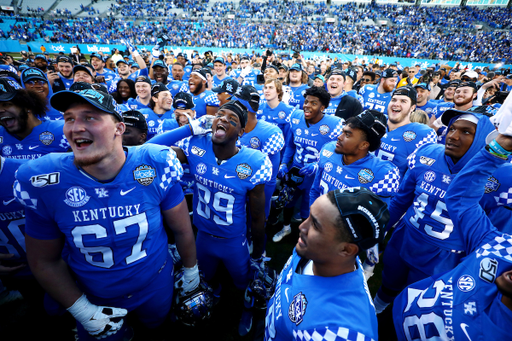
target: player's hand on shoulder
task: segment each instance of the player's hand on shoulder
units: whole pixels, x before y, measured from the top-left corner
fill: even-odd
[[[98,306],[91,303],[84,294],[70,307],[67,309],[89,334],[97,338],[103,338],[114,334],[121,329],[124,321],[122,318],[129,312],[125,309],[103,306]]]

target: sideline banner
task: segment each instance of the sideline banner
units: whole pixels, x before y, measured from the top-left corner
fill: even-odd
[[[0,51],[7,52],[17,52],[30,48],[34,54],[41,52],[40,48],[42,44],[48,53],[52,54],[56,54],[60,52],[67,54],[71,53],[71,47],[79,47],[81,53],[88,55],[95,52],[102,52],[108,54],[112,54],[112,50],[115,48],[121,51],[127,50],[124,45],[86,44],[57,44],[34,42],[30,42],[25,45],[21,45],[18,41],[6,40],[0,41]],[[357,59],[359,63],[364,62],[376,61],[380,64],[387,64],[398,63],[401,67],[412,66],[418,64],[423,68],[433,64],[441,64],[453,67],[457,63],[456,61],[436,60],[409,58],[391,57],[360,55],[313,52],[301,52],[302,57],[306,59],[313,58],[328,59],[343,61],[353,61]],[[173,51],[175,55],[180,52],[185,53],[190,57],[195,50],[202,56],[206,51],[211,51],[215,54],[221,55],[222,53],[242,54],[249,52],[264,54],[266,49],[254,49],[250,48],[246,49],[178,46],[166,46],[165,48]],[[462,66],[471,69],[485,66],[511,68],[512,64],[503,65],[496,63],[459,62]],[[150,51],[154,46],[146,45],[137,45],[138,49],[145,49]],[[276,50],[275,53],[280,53],[291,54],[294,52]]]

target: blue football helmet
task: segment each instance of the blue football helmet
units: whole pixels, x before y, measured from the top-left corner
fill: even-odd
[[[175,298],[173,308],[177,320],[188,326],[195,326],[198,322],[203,321],[209,318],[213,304],[213,290],[206,282],[202,273],[200,271],[200,282],[197,288],[190,292],[186,293],[181,289],[177,289],[175,293]],[[183,269],[175,274],[175,284],[183,276],[184,271]]]

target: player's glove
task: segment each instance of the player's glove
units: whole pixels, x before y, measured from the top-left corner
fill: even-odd
[[[250,267],[253,273],[262,272],[264,272],[266,266],[266,262],[267,262],[271,259],[263,256],[262,256],[258,258],[254,258],[250,257]]]
[[[137,51],[137,48],[132,44],[131,43],[129,40],[123,40],[123,42],[127,48],[128,50],[131,54]]]
[[[158,44],[154,46],[152,50],[152,56],[154,59],[158,59],[161,54],[160,47]]]
[[[318,168],[318,164],[317,162],[313,162],[308,164],[307,163],[304,167],[303,166],[299,172],[299,175],[304,176],[309,176],[316,173],[316,172]]]
[[[183,270],[183,275],[178,278],[175,283],[175,289],[183,289],[183,292],[186,293],[190,292],[196,289],[200,282],[200,279],[198,266],[197,263],[194,267],[190,268],[183,267],[182,272]]]
[[[245,67],[245,69],[244,67],[240,73],[240,77],[242,78],[244,78],[251,72],[251,68],[249,67]]]
[[[189,120],[189,122],[193,135],[202,135],[206,134],[211,131],[212,121],[213,123],[214,116],[210,115],[204,115],[197,119],[191,119],[191,117],[187,115]]]
[[[89,334],[97,338],[104,338],[114,334],[121,329],[123,322],[122,317],[126,315],[128,311],[125,309],[102,306],[98,306],[89,302],[84,293],[71,307],[67,309]]]
[[[287,165],[285,164],[281,164],[278,171],[277,177],[281,179],[285,177],[285,176],[288,172],[289,171]]]

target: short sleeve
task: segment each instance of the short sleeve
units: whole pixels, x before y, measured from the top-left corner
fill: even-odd
[[[268,156],[264,154],[264,161],[262,165],[261,166],[250,179],[251,183],[256,186],[257,185],[266,183],[270,181],[272,176],[272,164]]]

